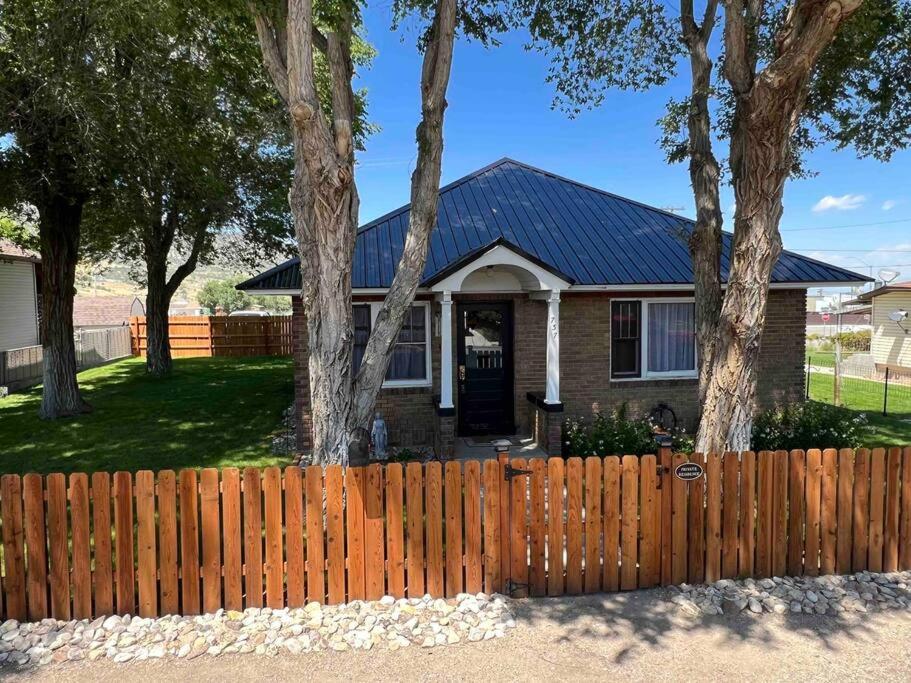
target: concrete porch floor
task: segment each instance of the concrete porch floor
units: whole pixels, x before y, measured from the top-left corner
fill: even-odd
[[[509,449],[509,458],[547,458],[545,451],[529,436],[515,435],[511,436],[469,437],[457,437],[455,442],[452,460],[481,460],[496,459],[497,455],[492,444],[495,439],[509,439],[512,443]]]

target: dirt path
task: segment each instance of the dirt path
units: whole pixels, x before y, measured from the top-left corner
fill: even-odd
[[[287,680],[353,681],[366,680],[634,680],[867,680],[886,681],[911,679],[911,614],[894,612],[836,618],[801,615],[692,618],[681,615],[651,590],[633,593],[574,598],[526,600],[518,603],[519,627],[505,638],[476,644],[432,649],[409,648],[395,652],[324,653],[269,659],[255,656],[203,657],[193,661],[167,660],[124,665],[101,662],[54,666],[24,673],[0,669],[0,678],[7,680],[37,679],[67,683],[78,680],[122,682],[128,680],[162,681]]]

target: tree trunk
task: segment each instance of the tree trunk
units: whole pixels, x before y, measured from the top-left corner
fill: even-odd
[[[839,27],[860,5],[860,0],[820,3],[809,0],[796,0],[790,8],[785,24],[776,37],[776,56],[757,74],[754,30],[761,10],[756,5],[748,13],[740,0],[729,0],[725,6],[725,74],[735,96],[735,110],[730,145],[730,163],[736,203],[733,248],[727,288],[724,296],[695,447],[697,451],[716,453],[749,449],[755,405],[756,369],[764,326],[771,274],[782,248],[779,226],[784,185],[791,168],[791,139],[806,100],[809,78],[822,50],[829,45]]]
[[[366,431],[400,327],[410,306],[426,262],[429,235],[435,223],[442,147],[442,123],[453,48],[456,13],[455,0],[437,0],[433,23],[425,48],[421,82],[422,118],[417,130],[418,158],[412,181],[412,202],[409,229],[396,275],[372,330],[357,378],[353,378],[352,353],[353,336],[351,274],[356,239],[359,201],[354,176],[352,63],[351,58],[352,16],[339,15],[324,38],[313,22],[312,0],[288,0],[286,26],[276,26],[272,17],[250,2],[266,68],[290,114],[295,153],[295,171],[289,197],[301,259],[302,300],[308,326],[314,463],[352,465],[366,457]],[[320,102],[314,78],[314,48],[325,54],[331,80],[331,110]]]
[[[734,236],[729,276],[713,351],[713,362],[703,402],[703,412],[696,443],[697,451],[718,453],[728,450],[740,451],[749,449],[755,405],[756,370],[765,318],[772,270],[782,250],[781,238],[778,227],[781,216],[784,185],[790,169],[790,138],[792,131],[794,92],[771,106],[758,95],[771,96],[760,88],[755,88],[752,96],[738,102],[731,139],[731,162],[736,202]]]
[[[151,376],[160,377],[168,375],[172,369],[172,360],[170,346],[168,323],[168,314],[171,298],[166,279],[166,261],[158,257],[153,258],[147,257],[146,332],[147,340],[146,370]]]
[[[353,181],[326,194],[322,188],[314,188],[321,198],[312,205],[301,198],[305,191],[296,179],[291,194],[292,211],[298,224],[305,219],[312,227],[319,250],[301,248],[302,262],[307,258],[312,279],[309,296],[304,296],[308,327],[309,361],[313,439],[313,463],[349,465],[349,422],[353,404],[352,354],[353,336],[351,274],[356,228],[358,200]]]
[[[39,414],[43,419],[53,419],[88,412],[92,409],[83,399],[78,386],[73,321],[73,301],[75,294],[75,278],[83,207],[84,203],[81,199],[72,200],[52,195],[39,208],[39,225],[42,265],[42,308],[41,331],[43,354],[43,382],[42,401]]]
[[[696,208],[696,223],[689,239],[689,244],[694,276],[696,342],[698,351],[699,393],[700,404],[704,400],[713,363],[713,351],[722,303],[721,274],[722,220],[719,191],[720,168],[712,147],[709,99],[711,89],[712,63],[707,48],[714,26],[717,3],[713,0],[708,3],[701,26],[696,25],[693,16],[692,0],[682,0],[681,5],[681,18],[683,39],[689,51],[692,82],[688,118],[689,172]]]

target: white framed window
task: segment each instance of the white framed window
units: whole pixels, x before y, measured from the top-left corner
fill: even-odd
[[[611,312],[611,381],[654,379],[692,378],[697,377],[694,298],[669,298],[615,299],[610,300]]]
[[[422,387],[431,385],[430,316],[430,302],[415,302],[405,316],[402,328],[395,344],[383,387]],[[364,355],[368,339],[383,302],[370,302],[353,304],[354,332],[354,341],[352,357],[355,373],[359,367]]]

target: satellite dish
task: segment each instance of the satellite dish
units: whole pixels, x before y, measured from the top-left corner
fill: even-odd
[[[906,319],[908,315],[907,311],[901,309],[893,311],[888,314],[889,319],[894,322],[899,323]]]
[[[901,273],[898,271],[886,269],[879,269],[878,274],[879,278],[887,285],[897,278]]]

